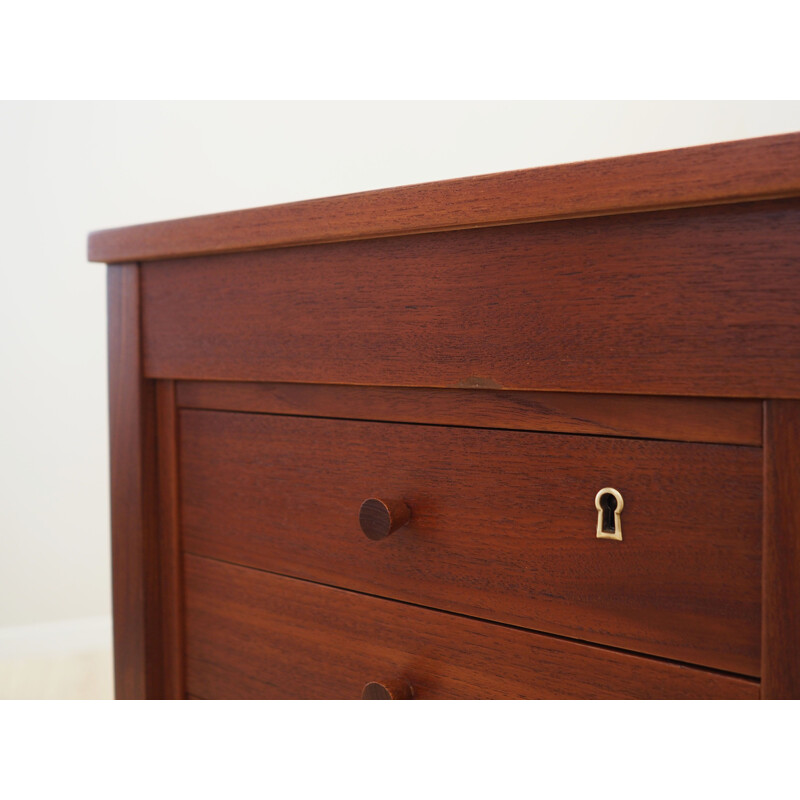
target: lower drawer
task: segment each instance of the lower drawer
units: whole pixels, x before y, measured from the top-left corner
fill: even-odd
[[[186,554],[185,559],[186,646],[186,685],[189,696],[211,699],[358,699],[365,684],[409,681],[416,699],[614,698],[755,699],[758,695],[758,682],[628,654],[272,574]]]

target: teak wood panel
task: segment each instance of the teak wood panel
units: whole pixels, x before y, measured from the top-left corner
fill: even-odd
[[[108,327],[110,483],[111,493],[111,546],[113,577],[113,612],[116,697],[124,699],[142,699],[152,693],[159,677],[150,667],[155,649],[151,616],[157,589],[148,578],[148,564],[153,558],[152,546],[156,529],[155,439],[154,433],[155,405],[152,385],[142,379],[140,343],[140,311],[139,272],[135,264],[109,266],[107,277]]]
[[[458,179],[142,225],[96,232],[89,237],[89,260],[110,262],[137,261],[272,247],[313,242],[336,241],[439,230],[690,206],[800,195],[800,133],[777,136]]]
[[[180,457],[183,541],[188,552],[424,605],[750,675],[760,672],[761,450],[757,448],[533,433],[186,410],[180,412],[181,442]],[[367,541],[358,524],[361,501],[371,497],[404,501],[412,510],[411,522],[382,542]],[[606,486],[620,490],[624,500],[622,542],[596,539],[595,493]]]
[[[475,387],[606,393],[800,398],[800,288],[796,267],[800,250],[800,201],[770,202],[565,221],[281,249],[143,265],[145,368],[148,377],[409,386]]]
[[[762,402],[754,400],[722,400],[707,398],[683,398],[487,390],[483,389],[437,389],[270,383],[185,381],[177,384],[177,403],[182,407],[323,417],[513,429],[761,446],[762,440]]]
[[[409,680],[416,699],[615,698],[709,698],[754,699],[759,695],[756,682],[608,650],[283,577],[192,556],[186,556],[187,659],[188,696],[212,699],[358,699],[366,682]]]
[[[134,264],[112,266],[108,269],[110,474],[111,492],[111,533],[115,690],[117,699],[141,699],[183,696],[179,607],[180,600],[177,507],[177,476],[174,385],[169,382],[156,382],[143,379],[141,355],[139,267]]]
[[[762,670],[762,696],[766,699],[800,699],[800,401],[767,401],[765,405],[765,487],[763,577]]]

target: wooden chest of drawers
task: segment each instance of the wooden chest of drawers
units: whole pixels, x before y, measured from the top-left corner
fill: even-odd
[[[134,698],[800,698],[800,133],[784,136],[474,178],[100,232],[89,237],[90,260],[108,262],[114,615],[117,696]]]

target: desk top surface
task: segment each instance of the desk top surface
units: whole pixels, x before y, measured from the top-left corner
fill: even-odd
[[[767,137],[435,182],[99,231],[88,236],[88,260],[111,263],[146,261],[281,247],[543,221],[800,196],[800,132]]]

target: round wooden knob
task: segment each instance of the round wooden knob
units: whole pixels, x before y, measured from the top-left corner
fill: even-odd
[[[386,501],[376,498],[369,498],[362,503],[359,514],[359,522],[363,532],[370,540],[379,540],[386,537],[409,522],[411,515],[411,510],[402,500]]]
[[[377,682],[370,682],[365,685],[362,691],[361,699],[366,700],[404,700],[413,699],[414,692],[411,683],[403,678],[393,680]]]

